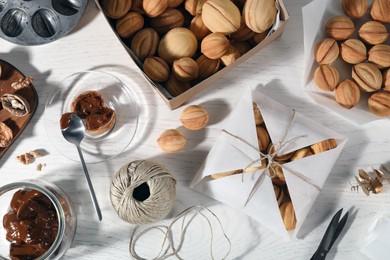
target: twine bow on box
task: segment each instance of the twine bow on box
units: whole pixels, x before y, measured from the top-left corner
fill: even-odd
[[[275,158],[280,151],[287,145],[292,143],[297,139],[307,137],[304,135],[298,136],[288,140],[286,140],[292,127],[292,123],[295,117],[296,113],[294,109],[292,115],[290,118],[287,126],[283,136],[280,142],[278,142],[278,146],[272,144],[270,151],[274,151],[271,153],[267,153],[259,152],[259,159],[254,160],[248,165],[242,169],[231,172],[236,173],[254,172],[262,170],[253,187],[244,205],[245,207],[262,184],[266,176],[273,178],[277,176],[273,166],[279,166],[284,169],[290,172],[294,175],[315,188],[319,191],[321,190],[321,187],[312,180],[299,172],[294,170],[282,163],[279,163]],[[223,132],[244,143],[257,151],[258,150],[245,140],[242,138],[231,133],[224,129],[223,128]],[[259,163],[262,165],[257,167],[252,167],[255,163]],[[263,164],[264,160],[268,163]],[[243,181],[244,176],[242,174],[242,179]],[[222,175],[225,173],[218,173]]]

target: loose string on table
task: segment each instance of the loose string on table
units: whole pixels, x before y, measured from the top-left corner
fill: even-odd
[[[190,213],[194,212],[200,215],[207,221],[210,232],[210,253],[211,259],[215,259],[213,252],[213,248],[214,232],[210,219],[201,211],[205,211],[209,213],[216,219],[223,234],[228,244],[228,248],[227,253],[220,259],[225,259],[230,254],[231,248],[231,242],[225,231],[221,222],[217,215],[214,212],[207,208],[199,205],[188,208],[177,215],[171,222],[168,226],[161,225],[159,226],[153,226],[145,228],[137,233],[137,231],[142,227],[137,226],[134,230],[130,240],[129,250],[131,255],[134,259],[141,260],[145,259],[138,255],[136,251],[136,244],[139,239],[144,235],[150,231],[155,230],[159,231],[163,233],[164,237],[160,250],[157,256],[152,259],[157,260],[162,260],[174,256],[181,260],[185,258],[178,256],[184,242],[184,238],[187,227],[190,225],[191,221],[186,224],[186,219]],[[176,246],[172,236],[172,229],[175,223],[179,221],[181,219],[182,219],[180,231],[180,237],[178,242],[178,246]],[[193,216],[194,219],[197,215]]]

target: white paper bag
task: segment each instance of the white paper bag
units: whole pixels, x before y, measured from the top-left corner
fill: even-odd
[[[281,104],[263,95],[258,90],[248,89],[244,94],[233,111],[225,127],[216,143],[212,148],[193,180],[190,187],[210,197],[243,211],[248,215],[282,236],[290,238],[296,236],[309,211],[346,142],[344,137],[295,112]],[[289,130],[285,140],[292,140],[281,150],[276,144],[275,149],[281,154],[285,154],[327,139],[334,138],[337,142],[337,147],[331,150],[317,154],[295,161],[283,164],[287,168],[283,168],[287,185],[294,208],[298,224],[293,232],[286,231],[279,209],[271,179],[264,170],[246,173],[236,174],[217,179],[210,179],[210,175],[244,168],[260,158],[252,102],[256,103],[260,109],[273,144],[281,143],[287,129]],[[259,178],[263,181],[248,202],[250,194]]]
[[[388,118],[379,117],[369,112],[367,102],[368,98],[371,94],[361,91],[361,97],[360,102],[354,108],[350,109],[345,108],[338,104],[335,100],[333,92],[326,92],[318,89],[313,82],[313,78],[314,72],[318,65],[315,60],[314,55],[314,51],[316,44],[327,37],[325,30],[325,24],[332,16],[341,15],[345,15],[342,9],[340,0],[314,0],[309,4],[302,8],[303,19],[304,39],[305,67],[304,65],[304,85],[307,92],[316,102],[326,107],[354,123],[359,125],[382,119],[388,120]],[[340,74],[340,82],[347,78],[352,79],[352,66],[341,60],[340,56],[334,65],[338,70]],[[366,16],[358,20],[354,19],[355,29],[355,34],[350,38],[359,38],[357,31],[365,21],[370,20],[368,10]],[[390,41],[388,38],[387,45]]]

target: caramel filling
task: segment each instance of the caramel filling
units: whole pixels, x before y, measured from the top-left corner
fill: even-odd
[[[6,231],[6,239],[11,242],[10,253],[11,259],[34,259],[45,253],[53,243],[56,237],[58,230],[58,220],[56,211],[51,201],[44,195],[38,191],[34,190],[19,190],[14,195],[10,204],[10,210],[3,218],[3,226]]]

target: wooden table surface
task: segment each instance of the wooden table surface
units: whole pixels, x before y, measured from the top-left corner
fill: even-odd
[[[304,67],[302,9],[311,0],[286,0],[285,4],[291,16],[283,36],[220,79],[191,100],[188,104],[202,104],[210,113],[210,122],[206,129],[196,132],[185,132],[189,140],[184,152],[176,154],[165,154],[158,148],[156,140],[164,129],[181,127],[178,118],[183,108],[170,111],[144,78],[117,39],[101,13],[91,0],[84,16],[76,28],[68,36],[49,44],[30,47],[18,46],[0,39],[0,58],[14,65],[27,75],[35,75],[34,83],[39,96],[39,105],[35,115],[29,125],[0,161],[0,185],[20,180],[39,178],[54,182],[70,196],[77,209],[78,224],[76,236],[64,259],[130,259],[128,247],[131,233],[135,226],[124,222],[114,212],[109,199],[109,188],[111,177],[125,163],[139,159],[151,159],[165,166],[177,178],[177,198],[172,212],[162,223],[167,224],[181,211],[193,205],[206,206],[218,215],[232,244],[228,259],[309,259],[317,247],[332,215],[340,208],[353,209],[353,214],[349,219],[340,241],[335,244],[329,255],[329,259],[354,259],[353,254],[358,240],[374,215],[390,206],[389,184],[385,184],[385,190],[380,194],[367,197],[361,192],[352,192],[349,182],[353,183],[357,167],[366,167],[390,162],[390,120],[383,120],[362,126],[355,125],[326,108],[315,103],[303,90],[303,71]],[[331,172],[304,225],[299,239],[292,241],[284,240],[241,212],[204,196],[190,189],[189,184],[219,135],[221,128],[246,87],[262,85],[264,94],[296,110],[300,113],[348,137],[348,142]],[[133,141],[123,153],[107,162],[87,165],[103,212],[103,222],[97,222],[80,165],[68,159],[55,148],[47,136],[44,124],[44,109],[47,96],[61,79],[73,73],[85,70],[102,70],[115,74],[134,90],[138,96],[140,105],[140,115],[139,128]],[[194,225],[187,230],[181,256],[185,259],[210,259],[209,246],[210,236],[206,222],[196,217]],[[38,160],[47,165],[41,172],[36,171],[35,164],[25,166],[16,161],[16,156],[34,149],[44,149],[48,154]],[[151,253],[158,252],[162,239],[157,233],[139,241],[137,248],[139,253],[149,257]],[[219,232],[215,236],[214,256],[219,260],[226,249]]]

